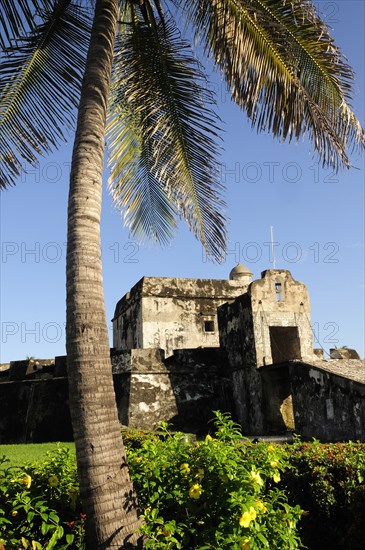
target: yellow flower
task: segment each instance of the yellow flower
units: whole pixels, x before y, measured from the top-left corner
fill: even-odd
[[[275,451],[275,448],[271,443],[268,447],[268,451],[271,452]]]
[[[270,466],[275,469],[276,468],[278,467],[278,462],[276,461],[270,461]]]
[[[258,501],[257,499],[256,504],[258,508],[259,512],[263,513],[267,512],[267,508],[263,502],[259,500]]]
[[[288,520],[289,529],[290,527],[292,530],[295,526],[295,525],[294,521],[290,520]]]
[[[27,488],[29,489],[31,485],[32,481],[31,475],[25,474],[21,481],[26,487]]]
[[[250,480],[255,483],[256,483],[259,485],[263,485],[264,482],[263,481],[259,473],[252,470],[250,474]]]
[[[185,463],[183,463],[182,465],[181,463],[180,469],[181,473],[188,474],[190,473],[190,469],[189,464]]]
[[[199,499],[202,493],[202,487],[201,485],[197,483],[192,485],[189,491],[189,494],[190,498],[195,499]]]
[[[17,510],[13,510],[12,513],[12,517],[16,517],[18,515],[18,511]]]
[[[57,486],[59,482],[58,477],[54,474],[52,474],[49,478],[48,480],[49,484],[51,487],[55,487]]]
[[[204,470],[200,468],[199,467],[197,474],[196,472],[195,478],[199,480],[197,481],[201,481],[204,477]]]
[[[251,548],[250,544],[250,540],[248,539],[244,539],[243,541],[242,539],[240,546],[242,550],[250,550]]]
[[[240,526],[245,528],[249,527],[250,523],[256,519],[257,513],[256,515],[256,510],[251,506],[249,510],[243,513],[239,521]]]
[[[208,442],[213,440],[213,438],[208,434],[207,436],[206,434],[205,441],[206,441]]]
[[[250,516],[249,512],[244,512],[241,517],[239,521],[240,526],[245,528],[249,527],[250,524],[252,520],[251,516]]]
[[[250,507],[249,512],[250,516],[253,522],[256,519],[257,515],[256,510],[252,507]]]
[[[273,475],[273,481],[276,483],[280,482],[281,479],[280,474],[281,473],[277,472]]]

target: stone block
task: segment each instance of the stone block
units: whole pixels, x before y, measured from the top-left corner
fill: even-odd
[[[57,356],[55,357],[55,361],[54,376],[57,377],[63,377],[67,376],[67,358],[66,354],[61,356]]]
[[[30,361],[28,360],[19,360],[17,361],[11,361],[10,364],[9,374],[9,378],[11,381],[20,380],[24,380],[26,377],[27,371],[29,367]]]

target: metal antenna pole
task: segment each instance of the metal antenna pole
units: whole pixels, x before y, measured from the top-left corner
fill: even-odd
[[[273,269],[275,269],[276,265],[275,253],[274,244],[274,239],[273,226],[270,226],[271,241],[272,257],[273,265]]]

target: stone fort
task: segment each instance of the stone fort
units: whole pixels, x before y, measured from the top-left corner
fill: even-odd
[[[177,430],[202,434],[208,431],[213,409],[230,412],[235,420],[240,423],[245,434],[254,436],[277,435],[295,431],[305,438],[315,437],[324,441],[347,440],[365,440],[365,364],[353,349],[334,349],[326,360],[322,349],[314,349],[308,291],[304,284],[295,280],[288,270],[268,269],[256,281],[247,268],[239,263],[231,272],[228,280],[144,277],[117,303],[113,320],[113,346],[111,354],[116,399],[121,423],[132,428],[153,429],[162,421],[167,421]],[[0,372],[1,413],[0,420],[0,442],[70,439],[67,378],[65,357],[56,357],[54,361],[14,361]],[[16,399],[18,407],[16,422],[9,413],[10,399]]]

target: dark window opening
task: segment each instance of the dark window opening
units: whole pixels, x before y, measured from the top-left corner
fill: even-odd
[[[207,320],[205,321],[204,322],[204,328],[205,332],[214,332],[214,321],[212,320]]]
[[[276,297],[276,301],[283,301],[284,299],[284,291],[283,284],[279,281],[276,280],[275,283],[275,289]]]
[[[300,339],[299,336],[298,327],[269,327],[272,361],[274,364],[297,359],[301,359]]]

